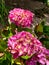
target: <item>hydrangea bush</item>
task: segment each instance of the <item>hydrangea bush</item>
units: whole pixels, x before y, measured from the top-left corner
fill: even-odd
[[[7,65],[49,65],[49,26],[45,25],[45,22],[43,21],[37,25],[36,25],[34,29],[34,33],[32,32],[31,27],[34,15],[34,13],[30,12],[32,11],[22,9],[20,8],[14,8],[14,9],[10,11],[8,16],[9,26],[5,27],[1,32],[1,36],[0,43],[1,41],[0,45],[1,43],[0,48],[2,55],[0,57],[1,57],[0,60],[1,61],[0,64],[3,65],[4,65],[4,63]]]

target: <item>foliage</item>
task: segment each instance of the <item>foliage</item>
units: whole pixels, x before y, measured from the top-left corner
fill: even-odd
[[[35,33],[43,44],[48,50],[49,48],[49,26],[44,24],[46,23],[44,22],[42,22],[36,26],[35,29]]]

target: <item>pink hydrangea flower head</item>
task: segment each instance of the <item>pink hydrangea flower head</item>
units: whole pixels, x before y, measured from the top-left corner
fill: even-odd
[[[8,47],[14,58],[21,56],[27,56],[25,55],[30,56],[31,56],[36,53],[38,52],[39,48],[37,47],[40,47],[42,45],[40,41],[35,38],[31,33],[24,31],[20,32],[19,32],[13,36],[8,39]]]
[[[33,17],[34,15],[31,11],[22,9],[20,8],[15,8],[9,12],[9,16],[8,17],[10,21],[11,22],[15,23],[17,26],[26,27],[30,27],[33,20]]]
[[[38,59],[38,62],[42,65],[46,65],[44,64],[49,65],[49,49],[48,51],[45,47],[42,52],[41,52],[37,55]]]
[[[40,51],[37,52],[39,53],[37,53],[30,59],[26,61],[26,65],[37,65],[37,62],[42,65],[49,65],[49,50],[48,50],[44,47],[40,47]]]

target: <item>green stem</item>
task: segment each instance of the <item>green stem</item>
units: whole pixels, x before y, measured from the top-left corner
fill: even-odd
[[[12,57],[11,61],[11,65],[15,64],[14,63],[14,59]]]

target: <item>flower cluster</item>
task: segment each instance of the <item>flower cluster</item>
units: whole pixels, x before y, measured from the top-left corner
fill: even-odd
[[[34,37],[31,33],[24,31],[20,32],[19,32],[13,36],[8,39],[8,47],[14,58],[16,58],[20,56],[27,56],[25,55],[30,56],[31,56],[38,52],[41,46],[42,46],[41,42]]]
[[[25,27],[30,27],[33,19],[34,14],[28,10],[26,10],[19,8],[15,8],[9,12],[9,16],[8,17],[10,21],[14,23],[18,26]]]
[[[48,51],[45,47],[41,47],[40,50],[40,52],[36,53],[32,58],[26,61],[26,65],[37,65],[37,63],[40,63],[42,65],[49,65],[49,49]]]

